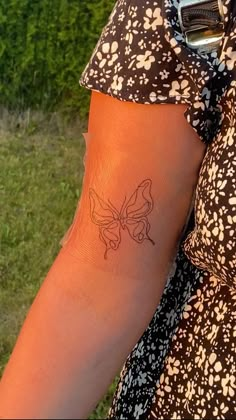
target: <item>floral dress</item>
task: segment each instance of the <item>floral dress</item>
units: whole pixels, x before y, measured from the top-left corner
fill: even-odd
[[[119,380],[108,415],[108,419],[236,419],[236,235],[235,231],[236,215],[236,155],[235,151],[236,67],[236,1],[223,0],[224,35],[217,51],[196,51],[189,47],[180,26],[177,10],[179,0],[117,0],[90,58],[80,78],[81,86],[108,94],[120,100],[145,104],[184,103],[188,105],[185,116],[202,141],[208,145],[201,167],[195,195],[194,207],[186,231],[181,240],[173,272],[169,277],[160,302],[151,322],[129,355],[121,371]]]

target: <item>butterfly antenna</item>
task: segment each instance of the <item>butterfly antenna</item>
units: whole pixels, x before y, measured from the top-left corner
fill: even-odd
[[[110,204],[112,208],[117,215],[119,215],[118,211],[117,210],[110,201],[108,198],[108,201]]]
[[[120,213],[122,215],[125,204],[126,200],[126,195],[125,198],[121,208]]]

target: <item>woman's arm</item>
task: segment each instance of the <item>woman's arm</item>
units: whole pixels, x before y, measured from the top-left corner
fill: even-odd
[[[84,179],[79,208],[68,240],[58,255],[44,281],[30,309],[0,383],[0,415],[4,418],[86,418],[106,392],[109,385],[121,368],[128,355],[150,322],[161,297],[189,209],[205,147],[183,117],[185,105],[146,105],[120,101],[104,94],[92,91]],[[119,219],[123,203],[123,220]]]

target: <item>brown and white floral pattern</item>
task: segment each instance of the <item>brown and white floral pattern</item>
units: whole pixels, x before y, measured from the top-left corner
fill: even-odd
[[[190,233],[183,246],[186,254],[196,266],[209,271],[217,277],[236,290],[236,147],[235,143],[236,139],[236,124],[235,109],[236,103],[235,92],[235,81],[233,81],[229,89],[221,99],[220,104],[222,108],[222,117],[221,128],[211,144],[209,145],[200,170],[196,193],[195,205],[196,223],[194,230]]]
[[[235,151],[236,125],[236,2],[232,0],[223,0],[225,23],[225,34],[218,51],[206,54],[194,51],[187,47],[179,25],[177,9],[180,0],[117,0],[114,7],[80,79],[80,84],[86,88],[103,92],[120,100],[146,104],[183,103],[188,105],[185,116],[202,141],[207,144],[207,150],[200,171],[194,207],[186,232],[181,242],[175,263],[174,273],[169,277],[160,302],[148,327],[129,355],[122,369],[109,413],[108,418],[127,419],[236,419],[236,229],[236,155]]]
[[[215,277],[210,274],[202,278],[197,288],[184,306],[179,325],[173,337],[169,352],[164,364],[164,368],[157,382],[157,387],[152,402],[152,406],[149,413],[148,419],[235,419],[236,415],[236,321],[236,290],[230,288]]]

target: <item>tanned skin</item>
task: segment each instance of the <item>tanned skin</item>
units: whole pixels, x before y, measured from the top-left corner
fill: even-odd
[[[205,151],[205,146],[183,116],[187,105],[138,104],[119,100],[104,94],[92,91],[88,130],[86,138],[85,170],[81,195],[72,225],[65,236],[62,247],[45,278],[26,317],[0,383],[0,416],[5,419],[68,418],[87,418],[104,395],[115,376],[120,370],[128,355],[149,324],[159,303],[191,205],[200,167]]]

